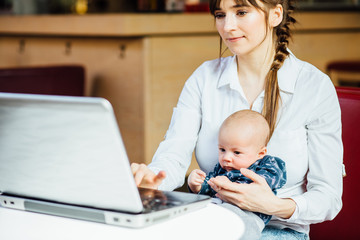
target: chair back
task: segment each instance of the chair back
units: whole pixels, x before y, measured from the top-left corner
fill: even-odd
[[[330,78],[333,82],[335,86],[360,87],[360,61],[358,60],[336,60],[328,63],[326,67],[326,71]]]
[[[310,234],[310,240],[335,239],[347,239],[345,240],[359,239],[359,227],[360,207],[360,193],[359,189],[360,181],[360,88],[337,87],[336,89],[340,103],[342,119],[342,137],[344,148],[344,162],[346,170],[346,175],[343,180],[343,208],[334,220],[325,222],[319,224],[311,225]]]
[[[77,65],[66,65],[62,66],[47,66],[11,68],[6,68],[0,69],[0,92],[24,93],[39,94],[57,95],[80,96],[84,96],[85,71],[83,66]]]

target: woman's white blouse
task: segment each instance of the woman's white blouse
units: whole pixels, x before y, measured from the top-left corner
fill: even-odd
[[[290,219],[280,219],[274,216],[269,224],[282,228],[289,227],[298,231],[308,233],[310,224],[334,218],[342,206],[342,163],[343,151],[341,137],[341,116],[339,104],[335,89],[330,79],[323,73],[313,66],[298,59],[291,53],[284,63],[278,73],[278,79],[282,104],[279,113],[277,126],[268,145],[268,154],[279,157],[286,162],[287,176],[287,184],[276,194],[282,198],[292,198],[296,203],[296,210]],[[164,140],[160,145],[149,167],[155,172],[162,170],[166,171],[167,177],[163,182],[159,189],[172,190],[182,185],[194,150],[200,168],[207,173],[212,171],[218,160],[217,136],[219,127],[225,118],[236,111],[250,108],[237,76],[237,67],[236,56],[204,62],[186,82],[181,94],[177,105],[174,109],[172,119]],[[262,92],[253,103],[252,110],[261,112],[263,106],[264,92]]]

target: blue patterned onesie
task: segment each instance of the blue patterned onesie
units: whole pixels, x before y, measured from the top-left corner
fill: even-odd
[[[261,176],[264,177],[271,189],[276,195],[276,189],[280,189],[286,182],[286,175],[285,162],[279,158],[267,155],[263,158],[258,160],[247,169],[251,170]],[[240,183],[244,183],[248,184],[253,182],[252,180],[246,177],[238,170],[233,170],[228,172],[224,169],[217,163],[214,169],[214,171],[209,173],[206,177],[203,183],[199,194],[210,195],[208,196],[214,197],[216,193],[209,185],[207,182],[210,179],[217,176],[226,176],[230,181]],[[266,225],[270,220],[272,216],[261,213],[256,212],[255,214],[259,216],[264,222]]]

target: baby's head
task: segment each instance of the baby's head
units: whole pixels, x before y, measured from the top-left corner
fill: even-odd
[[[230,115],[223,123],[220,128],[218,140],[219,152],[219,163],[226,171],[236,170],[240,170],[240,168],[247,168],[259,159],[263,158],[266,154],[267,150],[266,148],[269,138],[270,131],[268,122],[265,119],[261,114],[250,110],[241,110]]]

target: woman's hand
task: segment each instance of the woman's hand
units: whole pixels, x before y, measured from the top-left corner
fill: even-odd
[[[136,185],[139,187],[157,189],[158,187],[162,182],[162,181],[166,176],[165,172],[164,171],[160,171],[157,175],[153,172],[144,164],[131,163],[131,168],[135,181]]]
[[[247,184],[242,184],[231,182],[226,176],[220,176],[210,179],[208,183],[217,193],[217,197],[224,201],[236,205],[242,209],[254,212],[259,212],[270,215],[276,215],[282,218],[289,218],[295,210],[296,206],[295,202],[291,199],[280,199],[272,192],[265,179],[248,169],[241,169],[241,173],[245,176],[253,180],[253,183]]]

